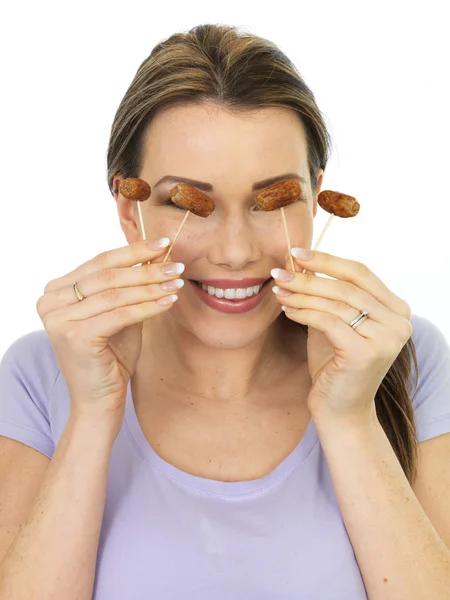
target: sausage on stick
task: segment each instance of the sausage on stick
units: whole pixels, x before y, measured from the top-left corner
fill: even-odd
[[[298,180],[292,179],[274,184],[266,188],[257,194],[255,201],[257,208],[264,211],[270,211],[280,209],[288,247],[291,266],[292,270],[295,271],[295,267],[291,253],[291,245],[284,211],[284,207],[294,203],[301,197],[302,189]]]
[[[148,199],[151,194],[151,189],[149,184],[144,180],[140,178],[127,178],[122,181],[119,187],[119,191],[125,198],[137,201],[138,212],[143,240],[146,240],[146,236],[140,203]],[[149,260],[147,264],[151,264]]]
[[[330,216],[313,250],[317,250],[318,247],[327,229],[331,223],[334,215],[343,218],[350,218],[356,216],[360,209],[360,203],[352,196],[338,192],[329,190],[324,190],[318,194],[318,205],[330,214]],[[301,273],[305,273],[307,269],[305,268]]]
[[[187,211],[170,247],[164,257],[163,262],[167,261],[175,243],[190,212],[204,218],[212,214],[215,208],[215,203],[211,198],[196,188],[188,184],[180,183],[171,189],[169,193],[173,203]],[[145,229],[141,211],[140,202],[147,200],[151,194],[151,189],[149,184],[144,180],[140,178],[127,178],[122,181],[119,190],[125,198],[138,201],[138,211],[143,239],[146,240]]]
[[[170,190],[171,199],[174,204],[187,211],[174,238],[172,243],[164,257],[163,262],[167,261],[177,239],[185,222],[190,212],[200,217],[205,218],[214,212],[215,208],[215,203],[211,198],[190,184],[180,183]]]

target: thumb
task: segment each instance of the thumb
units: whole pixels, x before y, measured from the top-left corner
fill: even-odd
[[[292,266],[293,263],[294,267],[294,271],[302,273],[304,268],[303,266],[298,265],[295,258],[291,255],[289,251],[287,251],[285,255],[285,269],[291,272],[293,271]],[[316,275],[317,274],[313,271],[306,270],[305,273],[308,274],[312,275]],[[292,257],[292,262],[291,260]]]

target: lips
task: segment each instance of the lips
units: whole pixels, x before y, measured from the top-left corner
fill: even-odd
[[[273,279],[249,278],[236,280],[212,279],[199,281],[189,280],[191,285],[199,299],[210,308],[223,313],[236,314],[247,312],[257,307],[262,301],[265,296],[269,285],[267,283]],[[247,297],[228,298],[226,297],[234,294],[226,294],[230,292],[237,290],[249,290],[252,289],[252,293]],[[202,286],[214,288],[208,291]],[[255,286],[259,289],[257,293],[254,293]],[[220,297],[217,296],[217,290],[221,291]],[[212,283],[216,283],[213,287]],[[209,291],[213,292],[211,295]]]

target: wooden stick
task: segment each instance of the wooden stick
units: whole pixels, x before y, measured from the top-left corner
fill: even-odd
[[[334,216],[334,214],[330,214],[330,216],[313,250],[313,251],[317,250],[318,247],[320,243],[323,238],[326,231],[331,223],[332,220]],[[303,275],[305,273],[307,269],[306,268],[302,271]]]
[[[138,200],[137,202],[138,212],[141,229],[143,241],[147,239],[146,236],[144,224],[142,214],[141,208],[141,204]],[[147,264],[151,264],[151,260],[150,262],[149,260]]]
[[[176,241],[187,218],[191,211],[187,211],[174,238],[174,239],[165,256],[162,262],[166,262],[173,248]]]
[[[289,255],[290,262],[292,271],[296,272],[295,266],[291,252],[291,246],[287,224],[284,211],[284,207],[281,207],[281,211],[282,219],[286,237],[288,247]]]

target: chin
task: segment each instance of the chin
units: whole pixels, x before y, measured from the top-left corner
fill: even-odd
[[[213,349],[222,350],[236,350],[244,348],[248,346],[265,334],[267,330],[267,326],[261,325],[258,327],[242,325],[243,324],[234,326],[230,323],[228,327],[189,327],[189,332],[197,338],[204,345]]]
[[[175,321],[206,346],[216,349],[229,350],[235,350],[243,348],[251,344],[265,334],[280,314],[280,307],[271,293],[265,300],[252,310],[235,314],[218,311],[208,306],[183,302],[184,298],[180,298],[170,312]]]

